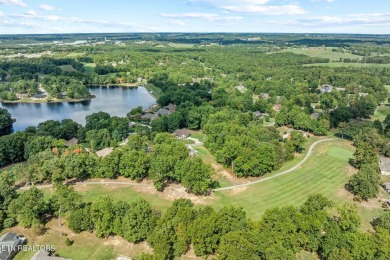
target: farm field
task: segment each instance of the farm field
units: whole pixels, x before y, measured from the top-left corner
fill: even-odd
[[[317,48],[289,48],[282,51],[285,52],[292,52],[296,54],[301,54],[306,55],[311,57],[328,58],[332,61],[338,61],[341,59],[347,58],[352,59],[360,59],[363,57],[349,53],[335,52],[333,52],[331,47],[319,47]]]

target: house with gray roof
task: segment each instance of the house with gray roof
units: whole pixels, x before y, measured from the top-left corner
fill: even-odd
[[[71,260],[66,258],[61,257],[51,256],[49,252],[45,251],[37,251],[34,255],[30,260]]]
[[[184,128],[185,129],[178,129],[175,131],[173,133],[177,139],[186,139],[190,136],[190,132],[189,130]]]
[[[25,237],[21,235],[19,235],[15,233],[8,232],[0,237],[0,260],[8,260],[13,259],[16,254],[20,251],[22,245],[24,245],[27,241]]]
[[[149,113],[145,113],[145,114],[141,116],[141,119],[145,120],[149,120],[151,121],[159,117],[158,114]]]
[[[67,141],[66,142],[66,146],[71,147],[69,146],[76,145],[77,145],[79,141],[78,140],[77,138],[73,138]]]
[[[163,109],[159,109],[155,114],[160,115],[158,116],[171,115],[172,113],[172,112],[165,108],[161,108]]]

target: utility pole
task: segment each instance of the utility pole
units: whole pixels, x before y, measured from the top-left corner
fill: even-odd
[[[60,228],[61,226],[61,215],[62,205],[60,205],[59,212],[59,223],[58,224]]]

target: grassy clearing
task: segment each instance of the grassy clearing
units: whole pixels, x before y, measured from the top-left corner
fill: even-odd
[[[204,141],[205,143],[207,139],[207,135],[200,132],[192,132],[191,135],[191,137],[199,140],[199,141],[204,143]]]
[[[190,139],[186,140],[188,139],[182,139],[178,140],[178,141],[184,144],[194,144],[196,143],[192,140],[188,140]]]
[[[161,89],[158,88],[151,84],[146,84],[145,87],[153,96],[157,99],[163,94]]]
[[[83,56],[87,55],[86,54],[85,52],[81,53],[74,52],[67,54],[66,57],[71,58],[77,58]]]
[[[363,57],[349,53],[335,52],[333,52],[331,47],[320,47],[316,48],[312,47],[314,48],[289,48],[282,51],[285,52],[293,52],[293,53],[306,55],[311,57],[328,58],[332,61],[339,61],[341,57],[341,59],[347,58],[352,59],[360,59]]]
[[[94,73],[94,72],[96,65],[95,63],[86,63],[84,66],[85,71],[90,74],[93,73]]]
[[[364,68],[369,67],[386,68],[390,68],[390,64],[376,64],[372,63],[368,64],[360,63],[349,63],[335,62],[332,62],[328,63],[322,63],[308,64],[302,65],[307,67],[310,66],[318,66],[335,67],[351,67]]]
[[[133,202],[140,198],[143,198],[149,202],[156,208],[163,211],[171,205],[171,201],[161,199],[158,195],[154,194],[149,194],[137,192],[134,187],[128,186],[124,187],[120,185],[116,186],[110,185],[112,186],[108,186],[98,185],[94,186],[90,185],[92,186],[87,186],[79,187],[78,186],[76,190],[82,194],[85,201],[90,202],[96,201],[100,196],[106,196],[110,195],[116,200],[120,200],[129,203]],[[50,190],[45,190],[48,192]]]
[[[227,205],[242,206],[246,211],[249,217],[256,219],[260,218],[266,209],[291,205],[297,206],[303,203],[309,195],[316,193],[321,193],[336,202],[345,201],[345,196],[344,185],[349,179],[348,173],[352,170],[348,163],[348,159],[352,157],[353,149],[347,141],[338,141],[337,143],[333,142],[321,143],[314,150],[310,158],[296,171],[274,179],[248,187],[241,191],[236,190],[220,192],[215,193],[221,198],[214,205],[219,208]]]
[[[77,70],[72,67],[74,66],[70,65],[61,65],[63,66],[59,66],[63,71],[68,72],[76,72]]]
[[[174,48],[191,48],[195,46],[193,44],[177,43],[169,43],[168,46]]]
[[[386,117],[386,116],[390,114],[390,106],[384,105],[383,106],[379,106],[375,113],[371,118],[370,121],[374,121],[377,120],[383,121]]]

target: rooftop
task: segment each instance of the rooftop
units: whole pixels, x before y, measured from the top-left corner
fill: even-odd
[[[108,155],[113,152],[113,148],[111,147],[107,148],[105,148],[96,152],[96,153],[99,158],[104,157]]]
[[[389,157],[381,156],[380,159],[380,169],[382,174],[386,175],[390,175],[390,159]]]

